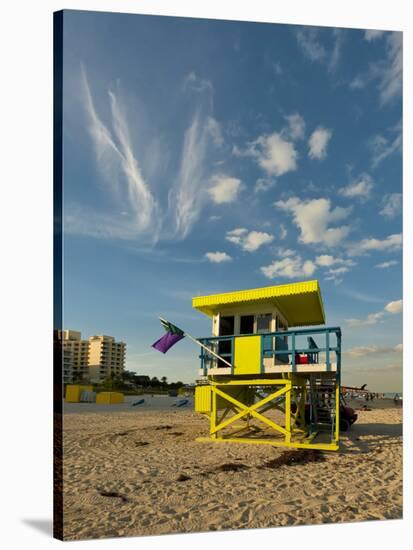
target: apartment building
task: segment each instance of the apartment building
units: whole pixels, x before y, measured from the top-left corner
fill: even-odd
[[[71,381],[79,381],[88,377],[89,353],[89,341],[81,339],[81,334],[79,331],[69,330],[64,330],[61,332],[63,344],[63,370],[65,370],[65,364],[67,372],[71,371]],[[69,361],[71,361],[71,370],[69,365]],[[66,354],[66,360],[65,357],[65,352]]]
[[[71,349],[67,348],[63,348],[63,383],[66,384],[71,384],[73,381],[73,364],[72,353]]]
[[[74,383],[84,381],[95,383],[99,383],[113,374],[116,376],[120,375],[124,369],[125,365],[126,344],[123,342],[116,342],[114,337],[105,335],[92,336],[87,340],[82,340],[81,336],[81,332],[72,330],[59,331],[59,337],[63,344],[63,379],[64,383]]]
[[[91,382],[98,383],[112,375],[119,376],[124,369],[125,364],[126,346],[125,342],[116,342],[114,337],[103,335],[93,336],[89,338],[89,377]]]

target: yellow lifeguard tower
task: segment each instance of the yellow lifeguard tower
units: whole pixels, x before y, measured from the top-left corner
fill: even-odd
[[[341,331],[339,327],[325,327],[325,315],[318,280],[304,282],[259,288],[192,298],[192,307],[212,318],[212,337],[197,339],[202,344],[200,378],[195,389],[195,411],[207,415],[210,420],[210,435],[198,441],[231,442],[326,450],[338,450],[340,423],[339,415],[340,401]]]

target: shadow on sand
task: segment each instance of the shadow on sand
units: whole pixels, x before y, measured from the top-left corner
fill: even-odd
[[[400,445],[402,442],[402,423],[393,424],[373,423],[355,424],[351,427],[350,432],[341,434],[341,452],[346,453],[366,453],[384,446],[393,445]]]

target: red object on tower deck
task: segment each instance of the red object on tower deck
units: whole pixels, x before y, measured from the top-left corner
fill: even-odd
[[[309,356],[306,354],[295,354],[295,363],[298,364],[309,364]]]

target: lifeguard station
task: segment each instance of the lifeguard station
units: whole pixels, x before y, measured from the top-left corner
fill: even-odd
[[[341,332],[340,327],[325,327],[324,309],[318,280],[259,288],[192,298],[194,308],[210,317],[212,321],[212,337],[198,339],[202,343],[200,377],[195,390],[195,411],[208,416],[210,420],[210,435],[198,441],[232,442],[337,451],[339,439]]]

